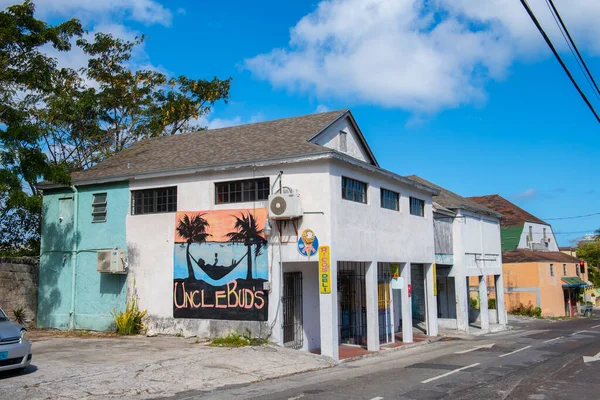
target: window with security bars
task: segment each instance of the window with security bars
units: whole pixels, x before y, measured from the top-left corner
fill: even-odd
[[[425,204],[424,200],[419,199],[411,197],[410,198],[410,214],[423,217],[424,216],[424,212]]]
[[[107,193],[97,193],[93,194],[92,205],[92,223],[102,222],[106,222],[107,210]]]
[[[389,190],[381,188],[380,192],[381,202],[381,207],[392,210],[399,211],[399,193]]]
[[[345,177],[342,177],[342,198],[348,200],[367,204],[367,185],[366,183],[349,178]]]
[[[260,178],[256,179],[252,179],[215,183],[215,204],[219,204],[247,202],[267,200],[270,193],[270,183],[269,178]]]
[[[175,212],[177,209],[177,187],[167,187],[165,188],[160,188],[140,190],[132,191],[132,203],[131,214],[136,215],[158,213]]]

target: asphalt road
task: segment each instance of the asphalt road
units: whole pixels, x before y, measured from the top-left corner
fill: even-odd
[[[584,362],[584,356],[592,357],[600,353],[600,318],[596,315],[592,317],[565,321],[532,320],[512,322],[514,330],[472,338],[439,342],[416,348],[398,351],[387,351],[377,356],[342,364],[336,367],[276,380],[206,392],[181,393],[174,398],[180,399],[281,399],[297,400],[320,399],[362,399],[369,400],[402,399],[528,399],[536,400],[557,399],[600,400],[600,360]]]

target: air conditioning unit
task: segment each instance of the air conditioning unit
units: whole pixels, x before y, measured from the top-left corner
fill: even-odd
[[[112,249],[114,250],[101,250],[97,252],[97,271],[103,273],[123,274],[126,273],[126,256],[124,250]]]
[[[551,242],[551,238],[547,237],[549,238],[545,238],[544,240],[546,243],[550,243]]]
[[[297,192],[293,192],[289,193],[285,193],[271,194],[268,199],[269,207],[269,217],[274,220],[286,220],[298,218],[303,215],[302,207],[300,199],[300,194]]]

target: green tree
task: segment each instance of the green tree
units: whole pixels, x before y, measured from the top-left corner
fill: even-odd
[[[68,175],[63,165],[49,164],[47,156],[39,142],[41,130],[36,117],[36,112],[45,97],[52,92],[58,71],[55,60],[43,52],[43,46],[51,46],[59,51],[67,51],[71,49],[70,39],[83,33],[80,23],[74,19],[52,26],[34,17],[35,4],[26,0],[23,4],[11,6],[0,13],[0,251],[12,251],[27,248],[35,252],[39,239],[39,217],[41,209],[41,199],[35,185],[40,178],[61,182],[68,181]]]
[[[87,78],[99,84],[98,94],[100,125],[106,134],[102,156],[107,157],[128,147],[132,144],[144,138],[166,135],[171,135],[201,128],[197,124],[198,119],[209,112],[215,102],[221,100],[228,102],[231,78],[223,80],[216,78],[210,81],[200,79],[196,80],[181,76],[169,79],[162,73],[151,70],[131,70],[131,57],[134,49],[145,41],[144,35],[132,41],[127,41],[102,33],[97,33],[92,42],[82,38],[76,42],[90,58],[87,66],[82,71]]]
[[[252,249],[254,246],[254,253],[255,257],[258,257],[266,246],[267,242],[263,236],[264,230],[260,229],[255,218],[251,213],[247,213],[246,215],[242,214],[241,217],[233,216],[235,219],[234,231],[226,234],[230,242],[234,242],[243,243],[247,248],[247,280],[251,280],[253,276]]]
[[[577,257],[584,260],[588,263],[588,276],[590,280],[595,287],[600,288],[600,275],[599,271],[600,265],[600,228],[596,233],[592,241],[580,241],[577,248]]]

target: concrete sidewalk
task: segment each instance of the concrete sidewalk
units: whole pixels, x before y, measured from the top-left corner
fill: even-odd
[[[218,388],[226,385],[245,384],[333,366],[335,362],[328,358],[300,351],[282,348],[271,345],[257,347],[223,348],[209,346],[205,343],[196,343],[196,338],[157,337],[151,338],[138,336],[126,338],[48,338],[33,343],[33,363],[24,374],[0,374],[0,399],[14,400],[31,399],[141,398],[168,397],[180,392]]]

